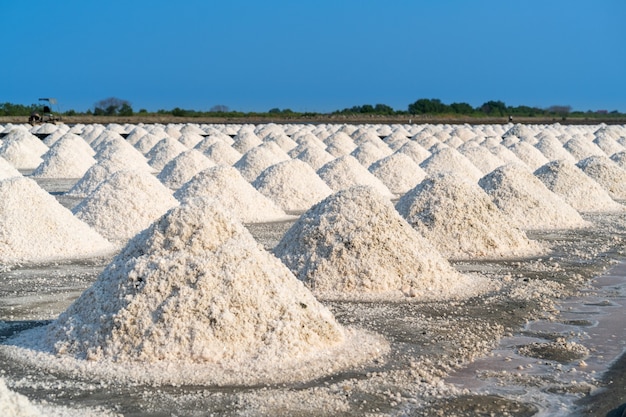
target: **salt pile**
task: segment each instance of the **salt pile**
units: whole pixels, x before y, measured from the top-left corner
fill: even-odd
[[[512,145],[508,147],[516,156],[533,170],[534,170],[545,164],[549,162],[547,158],[536,148],[527,142],[522,141]]]
[[[333,191],[339,191],[357,185],[371,186],[379,193],[387,197],[394,197],[391,192],[377,177],[372,174],[353,157],[349,155],[345,155],[334,160],[326,164],[316,172]]]
[[[596,145],[592,141],[588,140],[585,136],[579,134],[574,136],[563,145],[564,148],[572,154],[577,161],[584,159],[591,156],[605,156],[604,152]]]
[[[351,367],[374,358],[387,350],[387,344],[378,337],[342,327],[333,316],[280,261],[260,248],[246,229],[227,215],[225,210],[213,202],[198,199],[171,210],[148,229],[136,236],[106,268],[91,287],[51,324],[24,332],[8,342],[14,345],[4,348],[17,359],[36,361],[57,370],[101,378],[159,384],[223,385],[271,383],[294,380],[299,382]]]
[[[410,157],[402,153],[396,152],[374,163],[370,166],[369,171],[377,177],[393,194],[402,195],[414,187],[426,177],[425,171]]]
[[[234,164],[234,167],[238,169],[246,180],[252,183],[262,171],[271,166],[277,163],[291,159],[276,143],[266,142],[249,150],[243,155],[241,159]]]
[[[477,182],[484,174],[476,167],[464,156],[457,150],[449,147],[445,147],[434,151],[430,157],[423,161],[420,165],[421,168],[430,175],[452,171],[453,172],[459,173],[473,181]]]
[[[115,172],[104,181],[72,210],[77,217],[93,227],[103,236],[113,242],[124,243],[145,228],[171,208],[178,204],[172,193],[151,174],[141,170],[126,170]]]
[[[605,156],[591,156],[578,162],[577,165],[582,171],[593,179],[606,189],[611,197],[618,200],[626,200],[626,170],[621,168],[609,158]]]
[[[2,157],[14,166],[17,170],[27,170],[34,169],[43,161],[41,157],[44,153],[48,151],[48,147],[44,144],[36,137],[23,128],[17,128],[10,131],[2,140],[0,148],[0,157]]]
[[[562,160],[555,160],[541,167],[534,172],[534,175],[544,183],[548,189],[562,197],[566,202],[580,212],[600,212],[623,211],[625,207],[614,201],[606,190],[599,184],[575,165],[570,162]]]
[[[415,141],[410,141],[400,147],[396,152],[405,154],[411,157],[415,162],[419,164],[429,157],[431,153]]]
[[[327,145],[326,151],[335,157],[339,157],[350,154],[357,146],[349,135],[343,132],[339,131],[327,137],[323,142]]]
[[[389,156],[393,152],[386,145],[380,146],[371,141],[367,141],[362,143],[349,154],[355,157],[365,168],[369,168],[371,164],[385,157]]]
[[[471,141],[468,141],[456,149],[469,160],[474,166],[480,170],[482,174],[487,174],[505,163],[503,161],[485,147],[481,146],[475,142]]]
[[[0,155],[0,180],[7,179],[5,178],[17,177],[22,175],[16,168],[2,157]]]
[[[196,174],[205,169],[215,166],[213,162],[198,150],[192,149],[180,154],[165,165],[162,170],[157,176],[160,181],[169,188],[175,190],[179,188]]]
[[[6,385],[4,379],[0,378],[0,415],[7,417],[44,417],[40,410],[31,403],[28,398],[18,393],[11,391]]]
[[[607,134],[597,134],[593,142],[596,145],[607,155],[613,155],[614,153],[621,152],[625,150],[624,146],[618,143],[614,138]]]
[[[611,155],[610,159],[623,169],[626,170],[626,151],[622,151]]]
[[[514,136],[530,144],[530,145],[534,145],[537,141],[535,137],[536,133],[528,126],[523,124],[518,123],[512,127],[503,134],[502,133],[502,138],[505,139],[509,137]]]
[[[6,263],[25,262],[50,262],[60,260],[101,256],[109,254],[114,250],[113,246],[94,230],[74,216],[51,195],[42,189],[31,179],[19,176],[0,181],[0,216],[3,220],[0,226],[0,262]]]
[[[152,133],[148,133],[138,138],[137,142],[133,143],[129,141],[138,151],[145,155],[158,143],[166,137],[162,136],[158,136]]]
[[[247,127],[242,127],[235,137],[233,137],[233,144],[231,145],[234,149],[243,154],[256,147],[262,144],[262,140],[253,132],[253,130]]]
[[[508,164],[498,168],[480,180],[479,184],[489,195],[494,203],[503,211],[513,225],[521,229],[561,229],[585,227],[589,226],[575,209],[550,190],[524,166],[517,164]]]
[[[308,164],[315,170],[317,170],[327,163],[333,160],[335,158],[323,149],[315,145],[310,146],[306,146],[302,147],[299,153],[293,157],[301,160]],[[302,145],[298,145],[297,149],[298,148]]]
[[[148,164],[158,172],[162,170],[166,164],[182,153],[188,150],[183,144],[172,138],[165,138],[160,141],[146,154],[146,158],[148,158]]]
[[[241,159],[242,156],[243,155],[229,145],[223,142],[217,142],[211,146],[203,153],[217,165],[225,165],[230,166],[234,165],[237,161]]]
[[[564,160],[574,163],[577,161],[572,154],[566,150],[558,139],[552,135],[546,134],[547,135],[542,135],[538,142],[535,146],[549,161],[560,160]]]
[[[328,186],[316,173],[309,165],[298,159],[293,159],[276,164],[263,171],[252,184],[258,190],[264,195],[276,203],[284,210],[288,212],[304,211],[310,208],[314,204],[325,198],[333,192]]]
[[[479,186],[458,174],[446,173],[427,178],[401,198],[395,206],[398,211],[420,234],[428,239],[445,257],[453,259],[488,258],[516,258],[537,255],[544,251],[540,244],[530,240],[525,233],[511,224],[507,218]]]
[[[198,144],[204,140],[204,136],[201,135],[197,133],[190,132],[186,132],[181,135],[176,139],[187,148],[191,149],[198,145]]]
[[[289,230],[275,248],[274,253],[303,281],[318,295],[327,298],[383,298],[414,297],[421,300],[445,299],[475,295],[486,287],[486,282],[478,277],[470,277],[459,273],[421,236],[400,216],[391,203],[370,187],[358,186],[333,194],[307,211]]]
[[[66,134],[55,142],[46,153],[42,155],[43,162],[33,171],[31,175],[38,178],[82,178],[89,169],[96,161],[92,156],[94,153],[90,146],[79,136],[72,134]]]
[[[266,222],[286,219],[287,215],[278,205],[255,189],[249,182],[242,177],[238,170],[233,167],[220,165],[200,172],[173,194],[182,203],[198,197],[214,198],[238,220],[245,223],[251,223]]]

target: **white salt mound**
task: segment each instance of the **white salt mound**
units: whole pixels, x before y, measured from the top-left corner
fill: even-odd
[[[14,349],[8,348],[17,357],[46,357],[48,366],[110,378],[143,382],[177,384],[253,384],[295,380],[302,381],[362,363],[386,350],[386,344],[378,338],[344,328],[337,323],[329,310],[317,301],[280,261],[260,248],[246,229],[230,217],[222,207],[208,200],[198,199],[171,210],[148,229],[136,236],[106,268],[93,285],[50,325],[23,333],[8,343],[14,343]]]
[[[215,163],[213,162],[198,150],[191,149],[180,154],[165,165],[157,177],[161,182],[169,188],[175,190],[179,188],[196,174],[205,169],[215,166]]]
[[[419,164],[421,168],[430,175],[434,175],[439,173],[454,172],[466,177],[473,181],[477,182],[484,174],[464,156],[458,150],[448,147],[435,150],[426,160]]]
[[[572,154],[577,161],[584,159],[591,156],[606,156],[602,150],[595,144],[584,136],[582,135],[575,135],[562,146]]]
[[[521,160],[533,170],[534,170],[545,164],[549,162],[549,161],[538,149],[527,142],[522,141],[512,145],[508,148]]]
[[[115,248],[93,229],[75,217],[51,195],[38,186],[36,182],[31,179],[23,177],[14,177],[0,181],[0,216],[3,220],[0,224],[0,262],[6,263],[23,262],[44,262],[102,256],[110,254]]]
[[[459,298],[472,296],[485,289],[485,280],[460,274],[433,247],[428,241],[417,233],[396,211],[390,201],[383,197],[370,187],[358,186],[333,194],[307,211],[289,230],[275,248],[274,253],[303,281],[319,296],[326,298],[393,298],[414,297],[421,300]]]
[[[44,144],[34,135],[22,128],[17,128],[10,131],[3,139],[0,146],[0,157],[2,157],[14,166],[17,170],[25,170],[34,169],[43,161],[41,157],[44,153],[48,151],[48,147]]]
[[[299,146],[293,149],[299,148],[300,152],[296,155],[291,157],[299,159],[310,165],[316,171],[326,164],[334,159],[334,157],[323,149],[316,145],[307,146],[297,145]]]
[[[426,177],[426,172],[409,156],[403,153],[396,152],[375,162],[369,167],[369,171],[377,177],[393,194],[402,195],[414,187]]]
[[[158,172],[162,170],[166,164],[180,154],[188,150],[183,144],[172,138],[168,137],[160,141],[146,154],[146,158],[148,158],[148,164]]]
[[[317,173],[326,183],[335,192],[358,185],[363,185],[372,187],[381,194],[392,199],[393,194],[381,181],[358,162],[355,158],[350,155],[344,155],[326,164],[319,169]]]
[[[479,184],[489,195],[494,203],[504,212],[514,226],[524,230],[533,229],[563,229],[585,227],[590,226],[572,206],[559,196],[551,191],[525,167],[519,164],[508,164],[498,168],[480,180]]]
[[[579,168],[571,162],[560,160],[555,160],[541,167],[534,172],[534,175],[544,183],[548,189],[560,196],[573,207],[580,212],[605,212],[622,211],[626,208],[613,200],[608,192],[597,182],[587,175]]]
[[[253,182],[262,171],[271,166],[280,162],[286,161],[291,159],[276,143],[266,142],[253,148],[246,152],[233,166],[239,170],[244,178],[249,182]]]
[[[385,157],[389,156],[392,152],[383,142],[383,147],[377,145],[371,141],[367,141],[362,143],[349,154],[355,157],[365,168],[369,168],[371,164]]]
[[[610,156],[610,159],[623,169],[626,170],[626,151],[622,151],[614,154]]]
[[[565,160],[574,163],[577,161],[572,154],[565,149],[560,141],[555,137],[551,135],[546,134],[541,137],[538,142],[535,146],[549,161],[560,160]]]
[[[83,139],[76,135],[72,134],[66,134],[53,144],[47,152],[42,155],[42,163],[33,171],[32,176],[38,178],[82,178],[89,169],[97,161],[93,158],[94,152]]]
[[[616,163],[606,156],[592,156],[579,161],[577,165],[582,171],[597,182],[608,191],[609,195],[614,199],[621,200],[626,200],[626,170],[619,167]]]
[[[252,184],[258,190],[264,195],[276,203],[285,211],[304,211],[310,208],[314,204],[325,198],[333,192],[330,188],[316,173],[309,165],[298,159],[293,159],[276,164],[271,166],[262,172]]]
[[[431,153],[415,141],[409,141],[400,147],[396,152],[405,154],[411,157],[415,162],[419,164],[429,157]]]
[[[243,155],[226,143],[222,142],[217,142],[212,145],[208,147],[204,153],[207,157],[213,161],[217,165],[225,165],[230,166],[234,165],[237,161],[241,159],[242,156]]]
[[[395,206],[398,211],[418,232],[429,240],[445,257],[453,259],[488,258],[516,258],[537,255],[545,251],[541,245],[529,239],[524,232],[511,224],[508,219],[477,184],[469,181],[458,174],[446,173],[427,178],[401,198]]]
[[[0,416],[9,417],[44,417],[40,410],[31,403],[28,398],[18,393],[11,391],[6,385],[5,381],[0,377]]]
[[[141,170],[125,170],[115,172],[104,181],[72,210],[77,217],[93,227],[103,236],[113,242],[123,243],[148,226],[162,215],[169,209],[177,205],[178,201],[174,198],[170,190],[151,174]]]
[[[243,178],[239,171],[233,167],[220,165],[200,172],[173,194],[181,202],[185,202],[197,197],[214,198],[238,220],[245,223],[256,223],[283,220],[289,216],[273,201],[262,194]]]
[[[0,156],[0,180],[8,178],[22,176],[22,174],[11,164],[5,159],[4,158]]]

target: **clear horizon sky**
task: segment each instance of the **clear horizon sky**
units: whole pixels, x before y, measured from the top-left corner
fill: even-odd
[[[274,108],[324,113],[364,104],[385,104],[402,111],[419,98],[437,98],[445,103],[464,102],[476,107],[490,100],[500,100],[511,106],[525,105],[543,108],[566,104],[579,111],[616,110],[626,114],[626,0],[529,0],[525,2],[496,0],[387,0],[250,1],[168,0],[110,0],[105,2],[84,0],[41,1],[1,0],[0,103],[33,104],[41,97],[56,97],[61,111],[92,109],[98,101],[112,96],[129,101],[135,111],[179,108],[206,111],[219,104],[242,112],[264,112]]]

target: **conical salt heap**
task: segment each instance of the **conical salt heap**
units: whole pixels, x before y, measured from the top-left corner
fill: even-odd
[[[169,188],[175,190],[179,188],[196,174],[205,169],[215,166],[215,163],[198,150],[191,149],[180,154],[165,165],[157,177],[161,182]]]
[[[610,156],[610,159],[623,169],[626,170],[626,151],[622,151],[614,154]]]
[[[565,143],[564,143],[563,147],[572,154],[577,161],[587,158],[591,156],[605,156],[604,152],[594,143],[583,135],[577,134]]]
[[[114,249],[113,245],[86,224],[75,217],[51,195],[38,186],[36,182],[31,179],[20,176],[0,181],[0,237],[0,263],[27,262],[48,262],[60,260],[100,256],[110,254]]]
[[[23,175],[11,164],[2,157],[0,155],[0,180],[1,180],[13,177],[19,177]]]
[[[48,147],[44,144],[35,136],[23,128],[15,128],[4,137],[0,143],[0,155],[10,163],[18,170],[23,169],[23,170],[34,169],[43,161],[41,157],[44,153],[48,151]]]
[[[550,161],[536,148],[529,143],[524,141],[520,141],[508,147],[512,152],[532,170],[534,170],[545,164]]]
[[[486,148],[473,141],[468,141],[456,149],[463,155],[477,168],[484,174],[487,174],[505,163],[502,160]]]
[[[508,164],[498,168],[482,178],[479,182],[480,187],[487,192],[493,201],[505,214],[514,226],[524,230],[535,229],[563,229],[585,227],[590,226],[572,206],[559,196],[551,191],[523,165],[517,164]]]
[[[430,175],[446,172],[456,172],[476,182],[483,176],[483,173],[475,166],[471,163],[469,159],[462,155],[460,152],[453,148],[445,147],[435,151],[425,160],[420,165],[421,168]]]
[[[363,185],[373,187],[381,194],[392,199],[393,195],[389,190],[376,176],[371,173],[364,167],[351,155],[345,155],[331,161],[320,168],[317,173],[333,191],[339,191],[357,185]]]
[[[93,157],[94,152],[88,144],[79,136],[72,134],[66,134],[54,143],[46,153],[42,155],[43,162],[33,171],[31,175],[38,178],[82,178],[85,174],[96,161]]]
[[[19,354],[25,347],[52,356],[50,366],[54,366],[56,360],[75,364],[75,371],[98,373],[121,380],[128,378],[142,382],[186,384],[248,384],[307,379],[345,368],[378,355],[387,347],[379,338],[341,327],[333,316],[279,260],[260,248],[248,231],[215,202],[203,199],[197,199],[173,209],[132,240],[105,269],[93,285],[50,325],[24,333],[11,341]]]
[[[476,295],[486,284],[484,280],[459,274],[427,240],[420,235],[402,218],[389,201],[370,187],[356,186],[332,195],[314,206],[300,217],[274,249],[274,253],[303,281],[318,295],[327,298],[391,298],[414,297],[421,300],[446,299]]]
[[[586,174],[597,182],[608,191],[609,195],[614,199],[621,200],[626,200],[626,171],[620,167],[616,163],[606,156],[591,156],[579,161],[576,165]]]
[[[369,167],[369,171],[377,177],[393,194],[402,195],[414,187],[426,177],[426,173],[422,169],[411,157],[403,153],[395,152],[394,153],[382,159],[375,162]]]
[[[158,172],[159,172],[163,169],[165,165],[180,154],[188,150],[183,144],[172,138],[168,137],[160,141],[146,154],[146,158],[148,158],[148,164]]]
[[[177,205],[178,201],[174,198],[170,190],[151,174],[142,170],[122,170],[112,174],[72,210],[77,217],[90,225],[106,238],[113,242],[124,243],[145,228],[171,208]]]
[[[512,225],[507,218],[479,186],[458,174],[446,173],[427,178],[401,198],[395,206],[398,211],[420,234],[424,236],[446,257],[452,259],[491,258],[516,258],[538,255],[544,251],[540,244],[529,239],[524,232]]]
[[[221,165],[204,170],[197,174],[173,194],[181,202],[185,202],[197,197],[214,198],[236,218],[243,223],[252,223],[274,221],[287,218],[286,214],[278,205],[255,189],[234,167]]]
[[[277,163],[292,159],[275,143],[269,142],[265,142],[260,145],[253,148],[246,152],[233,166],[239,170],[244,178],[249,182],[253,182],[263,170]]]
[[[288,212],[292,211],[304,211],[308,209],[313,205],[325,198],[333,192],[330,188],[316,173],[309,165],[298,159],[293,159],[276,164],[271,166],[262,172],[252,184],[258,190],[264,195],[276,203],[284,210]]]

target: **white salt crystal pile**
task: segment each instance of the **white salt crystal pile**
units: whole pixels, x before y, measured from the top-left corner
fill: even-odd
[[[545,184],[547,188],[560,196],[573,207],[580,212],[602,212],[623,211],[625,207],[614,201],[606,190],[599,184],[575,165],[571,162],[562,160],[555,160],[541,167],[534,172],[534,175]]]
[[[66,134],[57,140],[42,157],[42,163],[32,172],[32,176],[38,178],[82,178],[89,169],[97,161],[93,158],[94,152],[92,148],[79,136],[72,134]]]
[[[494,203],[504,212],[514,226],[524,230],[535,229],[562,229],[588,227],[589,225],[572,206],[556,194],[550,191],[539,179],[535,177],[529,169],[519,164],[508,164],[498,168],[480,180],[479,184],[489,195]]]
[[[625,151],[626,149],[623,145],[619,144],[611,135],[604,133],[597,133],[593,143],[599,147],[605,154],[609,156],[619,152]]]
[[[626,170],[621,168],[609,158],[605,156],[592,156],[579,161],[577,165],[583,172],[600,184],[603,188],[607,190],[609,194],[613,199],[620,200],[626,200]]]
[[[97,161],[112,160],[117,160],[128,164],[129,168],[133,167],[154,171],[154,169],[148,165],[148,162],[144,155],[127,142],[121,138],[99,145],[97,151],[94,157]]]
[[[7,417],[44,417],[44,414],[28,400],[28,398],[20,394],[10,390],[6,385],[4,379],[0,378],[0,415]]]
[[[353,157],[349,155],[344,155],[326,164],[316,172],[326,183],[335,192],[357,185],[364,185],[372,187],[381,194],[392,199],[393,194],[381,181],[364,167]]]
[[[396,152],[405,154],[411,157],[415,162],[419,164],[429,157],[431,153],[419,144],[416,142],[411,140],[400,147]]]
[[[446,257],[452,259],[489,258],[517,258],[538,255],[546,250],[538,243],[530,240],[523,231],[512,225],[502,211],[496,207],[487,194],[475,183],[458,174],[446,173],[427,178],[401,198],[395,206],[398,211],[421,235],[425,237]]]
[[[87,143],[97,152],[101,149],[109,145],[110,143],[118,141],[124,141],[124,139],[119,133],[106,130],[99,134],[96,138]]]
[[[204,140],[204,136],[197,133],[190,132],[186,132],[177,137],[176,139],[187,148],[191,149],[198,145],[198,144]]]
[[[178,201],[174,198],[170,190],[151,174],[142,170],[126,170],[115,172],[104,181],[72,210],[77,217],[90,225],[103,236],[115,243],[122,244],[147,227],[169,209],[177,205]]]
[[[162,140],[167,136],[158,136],[154,134],[149,132],[139,138],[136,143],[129,142],[140,152],[145,155],[152,149]]]
[[[253,148],[246,152],[233,166],[239,170],[242,175],[247,181],[252,182],[256,179],[261,172],[267,168],[282,161],[286,161],[291,159],[277,144],[270,142],[266,142]]]
[[[522,161],[529,167],[534,170],[545,164],[550,161],[536,148],[529,143],[530,142],[521,141],[510,146],[509,145],[509,149]]]
[[[0,180],[1,180],[13,177],[18,177],[23,175],[7,161],[2,157],[0,155]]]
[[[243,154],[256,147],[262,144],[262,140],[255,134],[252,128],[244,126],[239,131],[235,137],[233,137],[233,142],[232,147],[239,152]]]
[[[341,131],[339,131],[329,136],[323,141],[327,146],[326,151],[335,157],[339,157],[350,154],[357,146],[349,135]]]
[[[358,160],[365,168],[369,168],[371,164],[385,157],[389,156],[393,152],[386,145],[380,146],[372,141],[366,141],[358,145],[350,154]]]
[[[522,124],[517,123],[502,135],[503,140],[504,139],[514,136],[519,139],[533,145],[538,142],[536,138],[535,139],[536,132],[529,126]]]
[[[426,177],[426,172],[410,157],[404,153],[394,152],[394,153],[373,163],[368,170],[373,174],[395,195],[402,195],[414,187]]]
[[[623,169],[626,170],[626,151],[622,151],[611,155],[610,159]]]
[[[483,291],[487,284],[484,279],[463,275],[456,271],[427,240],[417,233],[399,214],[390,202],[370,187],[358,186],[333,194],[310,209],[293,225],[274,249],[274,253],[302,280],[319,296],[326,298],[342,298],[363,299],[415,297],[420,300],[437,300],[468,297]]]
[[[264,142],[272,142],[278,145],[284,152],[288,152],[292,149],[296,147],[298,144],[290,138],[283,132],[271,132],[262,138]]]
[[[248,231],[215,202],[197,199],[172,210],[131,241],[100,275],[94,284],[51,324],[25,332],[10,341],[9,354],[22,359],[48,358],[45,366],[110,379],[157,384],[242,385],[306,380],[359,365],[387,351],[389,346],[379,337],[342,327],[333,316],[279,260],[259,247]]]
[[[43,143],[47,146],[50,147],[63,136],[67,133],[68,133],[69,127],[65,126],[65,128],[60,128],[50,134],[43,139]],[[33,133],[35,132],[30,132]]]
[[[252,184],[258,190],[264,195],[276,203],[287,212],[298,212],[307,210],[314,204],[325,198],[333,192],[330,188],[316,173],[309,165],[298,159],[293,159],[276,164],[271,166],[262,172]]]
[[[231,166],[241,159],[243,155],[226,143],[222,141],[219,141],[208,147],[204,153],[207,157],[213,161],[217,165],[224,165]]]
[[[565,149],[560,141],[554,136],[550,134],[544,134],[546,135],[541,135],[541,137],[535,146],[549,161],[559,160],[563,160],[574,163],[577,161],[572,154]]]
[[[188,150],[183,144],[172,138],[167,137],[158,142],[146,155],[149,165],[158,172],[162,170],[166,164],[182,153]]]
[[[583,135],[577,134],[565,143],[564,143],[563,147],[573,155],[576,161],[579,161],[588,157],[593,156],[606,156],[602,150],[595,144],[590,140]]]
[[[480,170],[482,174],[487,174],[505,163],[502,160],[486,148],[473,141],[468,141],[456,149],[466,157],[474,166]]]
[[[303,132],[299,132],[292,137],[297,144],[302,147],[298,152],[298,153],[305,149],[309,147],[317,147],[321,149],[325,150],[327,146],[322,140],[310,132],[305,131]],[[288,154],[293,157],[294,156],[293,149],[288,152]],[[352,141],[351,140],[348,136],[348,140]]]
[[[14,166],[17,170],[27,170],[34,169],[41,164],[42,160],[41,156],[48,151],[48,147],[44,144],[35,136],[28,132],[24,127],[12,129],[3,139],[0,148],[0,157],[2,157]]]
[[[215,163],[213,162],[198,150],[191,149],[180,154],[165,165],[157,177],[164,185],[171,189],[176,190],[193,177],[197,173],[205,169],[215,166]]]
[[[192,147],[191,148],[195,149],[201,152],[205,152],[210,146],[216,143],[221,141],[217,136],[213,135],[208,135],[210,136],[203,137],[202,140]]]
[[[499,139],[492,137],[488,137],[481,144],[506,164],[513,163],[521,164],[525,165],[512,151],[500,143]]]
[[[430,175],[447,172],[456,172],[476,182],[483,176],[483,173],[464,156],[458,150],[448,147],[435,150],[430,157],[423,161],[420,165],[421,168]]]
[[[140,125],[136,125],[135,127],[131,129],[126,139],[128,143],[134,146],[144,135],[148,134],[148,132],[144,127]]]
[[[303,161],[311,166],[315,170],[317,170],[327,163],[333,160],[335,158],[323,149],[318,146],[314,145],[312,146],[304,146],[298,154],[292,157]],[[301,147],[299,144],[295,149]]]
[[[51,195],[38,186],[36,182],[31,179],[23,177],[14,177],[0,181],[0,216],[3,220],[0,225],[0,262],[5,263],[28,262],[36,263],[101,256],[110,254],[114,250],[113,246],[94,230],[74,216]]]
[[[278,205],[255,189],[234,167],[221,165],[200,172],[173,194],[180,202],[184,203],[196,197],[211,198],[215,199],[236,218],[243,223],[252,223],[267,222],[288,219],[287,215]]]

